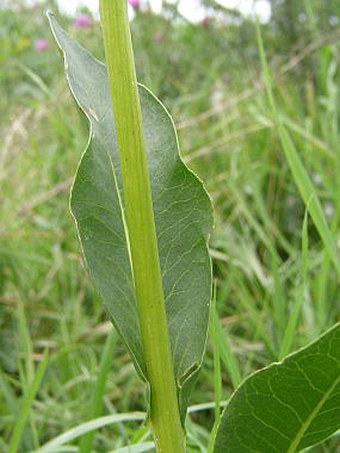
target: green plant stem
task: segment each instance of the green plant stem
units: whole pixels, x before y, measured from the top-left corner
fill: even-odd
[[[150,413],[151,425],[157,450],[166,453],[181,453],[185,451],[185,437],[180,418],[176,385],[174,377],[161,274],[146,153],[141,112],[127,11],[127,0],[100,0],[100,11],[109,81],[112,97],[116,132],[120,161],[127,227],[130,245],[131,257],[147,376],[150,387]]]

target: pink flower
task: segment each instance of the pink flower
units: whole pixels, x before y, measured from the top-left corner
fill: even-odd
[[[44,50],[48,49],[49,45],[48,41],[45,39],[37,39],[34,43],[34,47],[36,51],[41,52],[46,51]]]
[[[91,21],[90,17],[86,14],[81,14],[75,18],[73,22],[73,25],[78,28],[80,28],[84,27],[84,28],[92,26],[91,25]]]
[[[201,21],[201,25],[205,27],[209,26],[210,21],[209,18],[210,17],[206,17]]]
[[[140,0],[128,0],[128,2],[133,9],[138,9],[140,5]]]

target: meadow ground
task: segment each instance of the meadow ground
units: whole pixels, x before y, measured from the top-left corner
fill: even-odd
[[[328,244],[340,245],[340,212],[339,27],[313,28],[287,49],[283,45],[284,39],[269,25],[262,27],[265,48],[271,68],[273,92],[278,115],[274,114],[266,91],[253,22],[227,27],[211,19],[197,25],[168,20],[140,11],[132,25],[139,79],[159,96],[173,116],[178,132],[183,158],[204,182],[213,202],[215,213],[215,228],[210,242],[219,319],[213,340],[209,339],[201,372],[191,399],[192,408],[187,424],[192,451],[205,451],[215,412],[203,404],[214,402],[217,394],[225,401],[240,381],[250,373],[305,345],[336,322],[340,304],[339,277]],[[52,40],[42,8],[1,9],[0,125],[2,142],[0,158],[1,208],[0,261],[0,451],[8,451],[15,424],[23,452],[32,451],[74,427],[76,432],[63,442],[68,448],[47,451],[77,451],[86,444],[99,452],[114,451],[125,445],[151,441],[135,412],[146,410],[145,389],[137,377],[126,350],[111,325],[82,265],[73,222],[68,209],[68,193],[79,158],[87,142],[87,125],[71,98],[66,85],[60,56]],[[89,26],[76,26],[71,18],[61,17],[63,25],[101,60],[103,56],[99,24],[92,20]],[[81,437],[82,424],[95,417],[128,414],[130,421],[121,420]],[[329,226],[326,236],[321,237],[309,212],[314,197],[320,198],[323,221]],[[316,452],[336,452],[336,439],[331,439],[312,450]],[[308,176],[308,188],[299,168],[286,158],[293,154],[298,156]],[[277,127],[278,116],[292,141],[280,139]],[[219,344],[221,368],[214,366],[214,351]],[[37,44],[38,39],[47,40],[45,47]]]

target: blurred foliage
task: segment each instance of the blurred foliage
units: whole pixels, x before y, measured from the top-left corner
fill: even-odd
[[[270,0],[272,11],[272,19],[271,23],[277,35],[282,37],[280,41],[281,46],[289,51],[298,45],[309,44],[310,40],[320,34],[328,33],[335,29],[339,24],[340,12],[340,3],[332,0]]]
[[[211,242],[218,307],[224,341],[229,341],[242,377],[277,358],[284,333],[292,308],[302,293],[303,303],[291,350],[304,345],[336,321],[340,304],[338,282],[312,222],[308,223],[308,278],[301,294],[301,230],[305,209],[280,146],[263,84],[253,21],[220,6],[212,0],[204,0],[208,17],[194,25],[183,18],[172,3],[164,3],[164,15],[153,14],[144,1],[131,23],[139,80],[153,90],[171,111],[178,129],[182,153],[189,165],[204,181],[214,202],[216,227]],[[23,451],[29,451],[67,429],[88,420],[88,406],[98,371],[108,327],[107,318],[82,266],[67,199],[72,177],[87,140],[87,123],[75,107],[66,87],[60,55],[51,38],[44,12],[45,5],[24,8],[20,0],[2,2],[0,9],[0,127],[2,143],[0,154],[0,345],[0,451],[6,451],[18,410],[44,349],[49,347],[52,359],[33,408],[23,441]],[[339,31],[340,3],[332,0],[272,0],[273,13],[271,21],[261,27],[273,78],[274,93],[281,117],[315,186],[335,241],[340,239],[340,139],[339,90],[340,76]],[[117,341],[104,401],[104,414],[145,408],[143,391],[121,343]],[[56,12],[62,25],[97,57],[103,60],[100,26],[87,9],[92,24],[87,27],[75,27],[73,18],[59,13],[55,3],[51,1],[45,4]],[[210,341],[192,402],[214,400],[213,345]],[[138,437],[134,428],[119,427],[103,429],[96,438],[96,451],[111,451]],[[206,411],[192,415],[191,435],[206,443],[207,430],[213,423],[213,412]],[[227,398],[233,389],[227,360],[222,361],[223,398]],[[331,453],[334,440],[312,451]],[[36,40],[47,40],[47,49],[36,51]]]

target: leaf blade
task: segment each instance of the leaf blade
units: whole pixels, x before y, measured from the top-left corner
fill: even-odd
[[[224,411],[215,442],[215,452],[230,452],[234,451],[243,452],[294,452],[315,444],[326,438],[338,429],[340,423],[339,406],[340,380],[340,324],[337,324],[312,344],[289,356],[282,362],[273,364],[249,377],[234,394]]]
[[[200,181],[184,164],[180,157],[177,137],[172,120],[165,108],[145,87],[140,85],[139,89],[157,234],[174,370],[178,390],[181,394],[181,411],[183,420],[193,376],[200,366],[206,342],[211,292],[211,265],[206,242],[213,224],[211,202]],[[58,24],[53,15],[49,14],[50,25],[55,38],[64,55],[66,75],[74,98],[90,122],[90,135],[88,145],[82,156],[71,192],[71,208],[76,224],[84,259],[97,289],[103,300],[110,317],[130,352],[137,370],[142,378],[146,381],[146,374],[135,295],[128,236],[124,215],[124,201],[115,131],[112,127],[114,121],[105,66],[94,58],[70,37]]]

